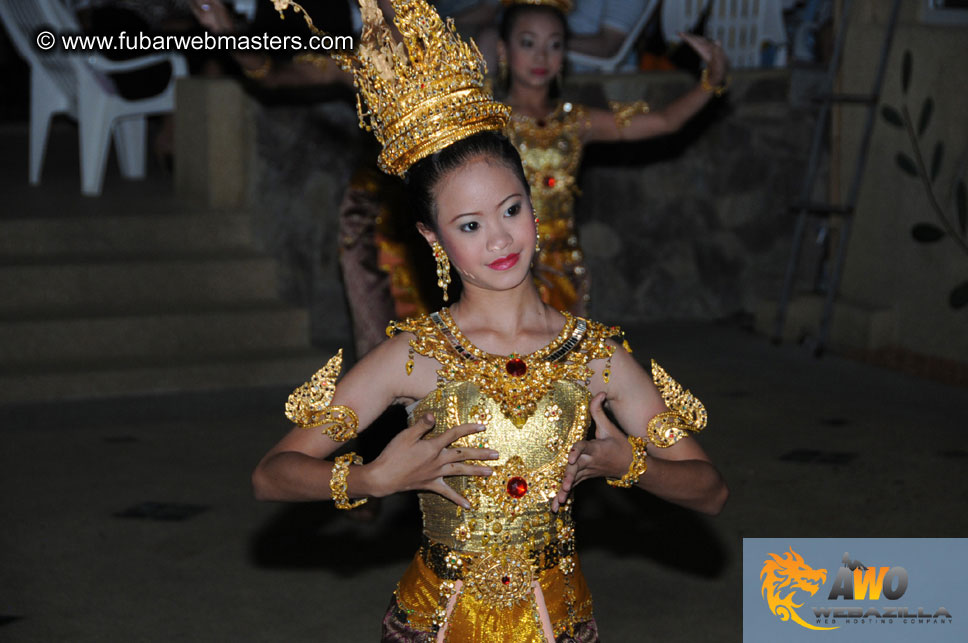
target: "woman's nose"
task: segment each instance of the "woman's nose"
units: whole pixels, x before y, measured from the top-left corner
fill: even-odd
[[[512,238],[509,232],[502,226],[496,226],[493,230],[488,239],[488,250],[497,252],[505,249],[511,244]]]

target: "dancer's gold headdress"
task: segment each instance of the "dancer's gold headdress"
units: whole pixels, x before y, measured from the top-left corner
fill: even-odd
[[[384,148],[377,161],[383,171],[400,176],[415,162],[473,134],[489,130],[503,131],[509,118],[510,108],[494,100],[484,87],[485,63],[475,44],[462,41],[449,19],[445,22],[425,0],[391,0],[395,13],[394,22],[403,38],[403,42],[395,42],[376,0],[359,0],[363,21],[363,30],[355,53],[334,53],[333,57],[345,71],[353,72],[358,94],[358,110],[361,127],[372,131]],[[301,6],[289,0],[271,0],[280,12],[289,7],[306,14]]]
[[[570,13],[573,7],[573,0],[502,0],[502,4],[506,7],[518,5],[545,6],[553,8],[558,10],[565,14]]]

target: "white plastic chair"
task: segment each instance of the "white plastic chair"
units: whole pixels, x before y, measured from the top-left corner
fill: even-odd
[[[131,179],[144,178],[146,167],[146,116],[173,111],[175,79],[187,75],[187,64],[182,56],[174,54],[156,54],[123,61],[111,61],[94,52],[64,52],[59,43],[49,52],[40,51],[37,42],[38,32],[49,30],[59,39],[61,33],[80,33],[80,26],[74,13],[55,0],[3,0],[0,4],[0,18],[19,53],[29,63],[31,71],[30,110],[29,180],[32,185],[39,184],[51,119],[56,114],[65,113],[78,121],[81,168],[81,192],[90,197],[101,193],[107,157],[109,139],[113,137],[122,175]],[[141,69],[160,62],[170,62],[172,69],[171,79],[162,92],[153,97],[139,100],[128,100],[121,97],[107,74]]]
[[[662,3],[661,12],[661,24],[663,36],[667,43],[676,43],[680,41],[679,33],[683,32],[688,33],[692,32],[699,23],[711,0],[666,0]]]
[[[640,16],[631,28],[621,46],[614,55],[604,58],[588,55],[573,51],[567,53],[568,60],[574,65],[587,68],[606,73],[612,73],[618,70],[619,66],[624,62],[630,53],[643,29],[658,6],[660,0],[649,0]]]
[[[710,38],[721,42],[731,66],[738,68],[762,66],[763,50],[765,45],[773,45],[776,49],[772,62],[774,67],[784,67],[787,63],[787,36],[783,20],[783,0],[714,0],[705,34]]]

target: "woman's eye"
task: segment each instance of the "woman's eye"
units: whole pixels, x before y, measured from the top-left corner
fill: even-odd
[[[475,221],[471,221],[463,224],[458,229],[464,232],[471,232],[475,231],[479,228],[479,224]]]
[[[563,43],[560,41],[554,41],[556,42],[552,42],[550,48],[555,51],[561,50],[563,47]]]
[[[514,204],[508,208],[506,212],[507,216],[514,216],[518,214],[521,210],[521,204]]]
[[[529,38],[524,38],[520,40],[520,45],[525,48],[529,48],[533,45],[533,41]]]

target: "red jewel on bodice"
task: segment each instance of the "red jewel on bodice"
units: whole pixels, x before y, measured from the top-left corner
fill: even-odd
[[[511,358],[506,364],[506,370],[511,376],[518,377],[523,376],[527,371],[527,365],[521,358]]]
[[[528,486],[527,482],[523,477],[516,476],[509,479],[507,485],[507,491],[510,496],[518,499],[524,496],[527,492]]]
[[[556,180],[553,176],[550,176],[546,177],[544,182],[547,187],[554,187],[556,184]]]

